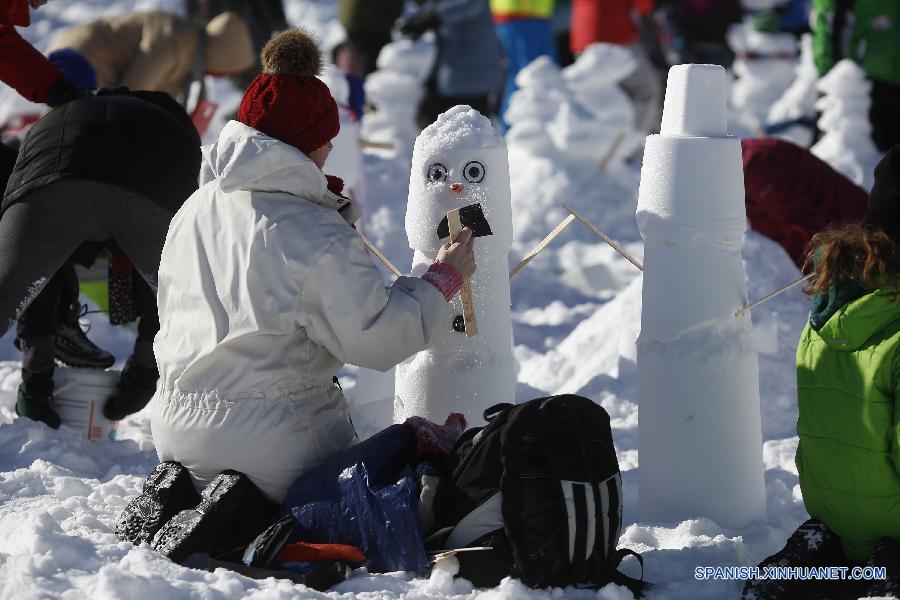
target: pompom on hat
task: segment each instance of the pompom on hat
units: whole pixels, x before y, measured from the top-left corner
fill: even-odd
[[[322,71],[322,55],[316,40],[308,33],[299,29],[291,29],[280,33],[267,43],[261,54],[263,73],[256,77],[245,92],[238,113],[238,120],[245,124],[295,147],[308,155],[315,150],[325,145],[337,135],[340,129],[338,107],[327,86],[315,76]]]

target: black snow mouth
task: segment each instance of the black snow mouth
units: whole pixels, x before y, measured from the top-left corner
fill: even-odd
[[[460,216],[460,221],[463,227],[469,227],[473,232],[474,237],[488,236],[492,235],[492,231],[480,204],[474,204],[463,207],[459,210]],[[443,239],[450,236],[447,216],[445,216],[438,225],[437,232],[438,239]]]

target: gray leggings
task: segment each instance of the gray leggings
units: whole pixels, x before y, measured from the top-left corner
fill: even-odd
[[[0,219],[0,336],[5,334],[21,313],[40,292],[49,280],[84,242],[114,242],[132,262],[154,291],[161,254],[172,213],[147,198],[111,185],[85,180],[69,179],[48,184],[26,195],[5,211]]]

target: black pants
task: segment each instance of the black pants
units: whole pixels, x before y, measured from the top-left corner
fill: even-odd
[[[141,313],[138,336],[149,342],[160,328],[155,300],[156,279],[162,250],[172,213],[143,196],[106,184],[83,180],[64,180],[47,185],[26,195],[5,211],[0,219],[0,335],[5,334],[14,321],[37,300],[36,310],[26,315],[26,329],[33,335],[54,332],[60,292],[52,292],[41,298],[41,293],[48,284],[65,287],[73,275],[70,258],[82,244],[94,242],[114,243],[129,258],[148,285],[143,294],[138,294],[138,307]]]
[[[900,86],[872,79],[871,102],[869,115],[872,128],[872,139],[879,151],[886,152],[895,145],[900,144]]]
[[[31,338],[50,335],[54,334],[59,324],[70,316],[69,310],[78,302],[79,294],[79,282],[75,268],[71,261],[67,261],[48,282],[46,286],[19,316],[17,324],[17,337],[22,338]]]

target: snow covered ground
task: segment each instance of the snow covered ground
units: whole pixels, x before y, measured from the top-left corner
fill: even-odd
[[[638,453],[635,342],[640,326],[642,277],[631,265],[576,222],[558,238],[512,282],[515,353],[520,365],[518,400],[559,392],[577,392],[602,404],[610,414],[625,488],[625,527],[620,543],[644,555],[646,579],[656,584],[651,598],[736,598],[743,582],[695,580],[696,566],[752,565],[781,547],[788,535],[806,518],[794,465],[796,413],[794,355],[808,306],[801,292],[795,288],[752,312],[755,343],[759,352],[767,512],[766,521],[741,530],[728,530],[707,519],[670,523],[637,520]],[[115,517],[138,491],[144,477],[157,462],[146,412],[135,415],[121,423],[117,441],[90,442],[65,425],[58,432],[14,415],[15,390],[19,380],[19,355],[9,333],[0,346],[0,418],[0,598],[287,598],[421,598],[488,599],[631,598],[626,590],[611,585],[602,590],[529,590],[509,579],[493,590],[479,590],[439,569],[426,580],[400,573],[376,575],[359,572],[324,595],[277,579],[255,581],[224,570],[209,573],[176,566],[145,546],[135,548],[114,538]],[[603,172],[587,169],[559,155],[541,157],[512,146],[510,156],[516,238],[510,258],[512,265],[566,215],[561,203],[569,203],[640,258],[643,250],[635,219],[640,161],[620,162]],[[403,226],[410,162],[409,148],[365,154],[368,194],[366,232],[395,264],[407,267],[411,260]],[[152,8],[181,9],[177,0],[60,0],[38,10],[33,27],[22,31],[40,49],[58,27],[100,15]],[[797,278],[797,268],[777,244],[748,231],[742,245],[750,299],[755,299]],[[323,38],[334,38],[334,2],[286,1],[290,21],[323,27]],[[102,315],[88,315],[91,339],[117,355],[121,367],[131,348],[134,333],[126,328],[110,328]],[[0,90],[0,119],[26,106],[6,88]],[[345,390],[354,399],[355,368],[341,372]],[[236,97],[236,91],[221,83],[214,90],[225,105]],[[638,577],[637,563],[629,559],[622,570]]]

